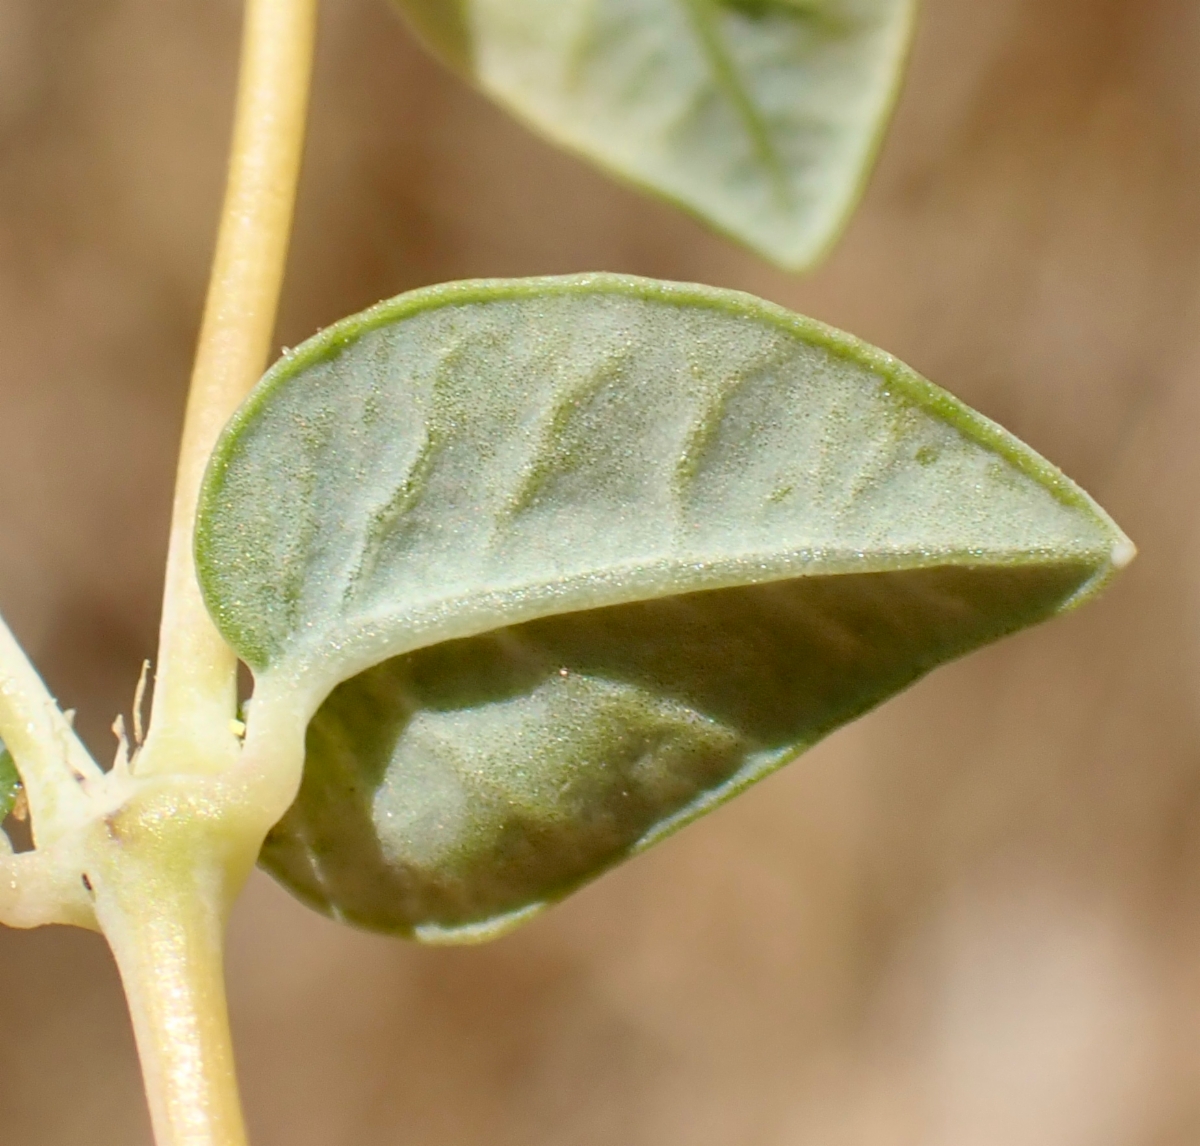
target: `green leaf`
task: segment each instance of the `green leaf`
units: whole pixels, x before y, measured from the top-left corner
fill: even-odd
[[[267,841],[263,862],[301,896],[337,917],[430,940],[466,940],[495,934],[724,800],[945,660],[1081,602],[1132,556],[1132,546],[1098,506],[1036,454],[887,355],[827,327],[739,293],[598,274],[573,278],[452,284],[399,297],[329,329],[275,365],[223,435],[206,476],[196,537],[199,575],[213,618],[257,676],[254,707],[285,695],[312,715],[299,800]]]
[[[671,200],[784,268],[798,270],[815,264],[836,238],[862,191],[898,90],[915,16],[916,0],[397,0],[427,44],[496,101],[547,137],[622,177]]]
[[[21,789],[21,780],[13,759],[7,748],[0,743],[0,823],[11,813]]]

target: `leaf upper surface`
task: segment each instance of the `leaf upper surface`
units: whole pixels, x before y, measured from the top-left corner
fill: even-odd
[[[295,890],[337,916],[429,939],[480,937],[502,929],[742,788],[941,662],[1082,600],[1133,553],[1128,541],[1087,496],[1025,446],[885,354],[819,324],[738,293],[600,275],[558,279],[453,284],[400,297],[330,329],[276,365],[225,432],[206,477],[197,529],[198,571],[213,617],[264,687],[301,693],[312,720],[302,795],[269,840],[263,860]]]
[[[861,191],[898,87],[915,14],[915,0],[398,0],[431,47],[503,105],[547,136],[677,203],[786,268],[801,269],[816,261],[840,229]]]

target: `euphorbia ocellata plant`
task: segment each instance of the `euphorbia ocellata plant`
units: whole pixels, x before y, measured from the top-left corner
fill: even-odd
[[[1085,601],[1134,556],[1132,544],[1090,498],[1031,450],[879,349],[767,302],[731,291],[609,274],[444,284],[402,295],[329,327],[266,370],[301,154],[316,0],[249,0],[229,185],[183,437],[149,725],[136,698],[132,736],[107,772],[92,759],[6,627],[0,633],[0,812],[30,816],[34,848],[0,853],[0,920],[18,928],[65,922],[104,933],[126,988],[159,1146],[233,1146],[244,1141],[224,1000],[221,939],[230,905],[257,861],[318,910],[360,925],[431,943],[476,942],[499,934],[729,798],[942,662]],[[907,0],[403,0],[401,7],[437,54],[541,132],[680,204],[784,267],[807,267],[831,243],[861,188],[895,93],[914,13]],[[238,709],[237,662],[253,671],[253,696]]]

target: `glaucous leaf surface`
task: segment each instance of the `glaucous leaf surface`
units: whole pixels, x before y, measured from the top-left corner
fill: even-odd
[[[504,106],[543,134],[641,186],[665,196],[787,269],[802,269],[816,261],[838,234],[865,182],[898,88],[915,15],[915,0],[398,0],[431,48]]]
[[[198,571],[215,621],[256,674],[256,697],[299,696],[311,720],[302,793],[265,845],[263,862],[306,900],[343,919],[431,940],[467,940],[495,934],[712,807],[943,661],[1081,601],[1132,555],[1132,546],[1089,498],[1033,452],[888,356],[841,333],[740,293],[599,274],[574,278],[452,284],[399,297],[327,330],[275,365],[225,432],[206,477],[197,532]]]
[[[21,781],[13,759],[7,748],[0,744],[0,824],[9,815],[13,808],[21,788]]]

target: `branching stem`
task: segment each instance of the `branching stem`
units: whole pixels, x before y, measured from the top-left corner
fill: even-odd
[[[64,858],[62,886],[86,889],[86,910],[103,931],[115,955],[130,1004],[157,1146],[244,1146],[245,1138],[230,1041],[223,978],[223,937],[228,908],[251,869],[269,824],[287,807],[298,781],[302,751],[292,743],[290,767],[274,768],[243,749],[235,728],[236,658],[209,618],[197,583],[193,554],[194,519],[203,472],[220,431],[267,364],[281,289],[301,159],[314,45],[317,0],[246,0],[242,61],[227,190],[184,426],[172,519],[156,682],[149,732],[137,758],[134,776],[117,767],[97,787],[121,789],[119,801],[91,800],[91,823],[80,831],[79,851]],[[14,876],[8,914],[25,911]],[[14,871],[20,856],[4,858]]]
[[[294,798],[303,764],[303,716],[291,697],[258,706],[244,747],[235,727],[236,659],[208,616],[193,569],[193,523],[204,469],[220,431],[267,363],[281,288],[301,158],[314,44],[317,0],[247,0],[242,61],[228,185],[185,422],[171,530],[156,685],[149,732],[129,770],[121,719],[115,727],[123,743],[116,766],[106,774],[96,766],[8,629],[0,620],[0,736],[14,755],[33,817],[36,848],[18,856],[0,831],[0,922],[25,928],[55,922],[100,928],[113,950],[128,997],[158,1146],[246,1146],[226,1011],[222,943],[229,908],[252,868],[266,832]],[[142,682],[135,700],[134,739],[139,742]]]
[[[95,764],[7,627],[0,620],[0,737],[13,754],[33,819],[35,849],[18,855],[0,829],[0,923],[24,928],[60,922],[101,929],[114,953],[129,1002],[157,1146],[245,1146],[224,989],[223,944],[228,911],[258,857],[265,834],[295,796],[303,765],[305,716],[288,692],[271,704],[260,697],[244,745],[235,728],[236,659],[207,614],[193,567],[193,525],[204,469],[222,427],[266,366],[275,323],[298,180],[313,58],[317,0],[246,0],[243,51],[227,190],[185,421],[173,511],[156,683],[149,735],[141,742],[142,677],[134,703],[135,766],[131,771],[122,719],[114,727],[122,744],[116,765],[106,774]]]

